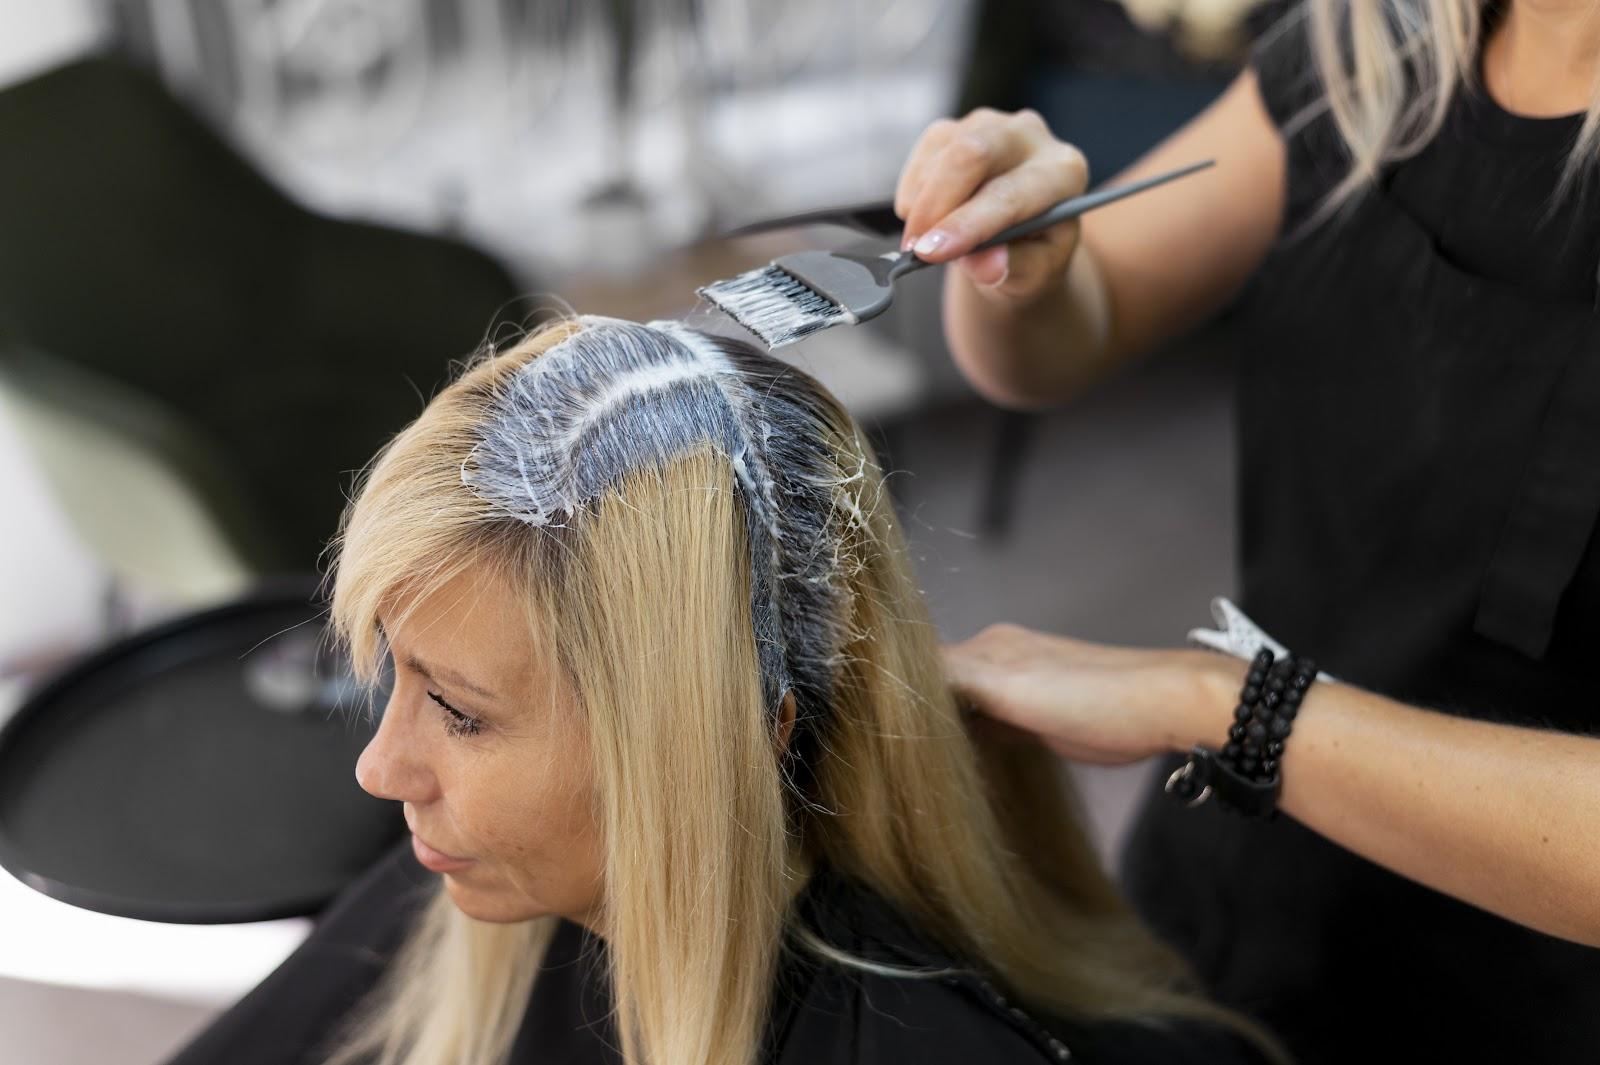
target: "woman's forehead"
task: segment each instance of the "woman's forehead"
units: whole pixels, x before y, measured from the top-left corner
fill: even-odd
[[[505,580],[495,578],[478,569],[466,570],[435,588],[424,591],[402,590],[385,599],[376,619],[395,656],[440,681],[451,681],[486,698],[513,700],[526,694],[544,658],[530,622],[529,605]]]

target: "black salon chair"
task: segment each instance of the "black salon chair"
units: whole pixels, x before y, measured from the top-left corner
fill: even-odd
[[[0,91],[0,298],[0,317],[22,342],[147,394],[183,417],[196,435],[214,443],[264,523],[260,563],[267,569],[310,570],[334,530],[350,478],[443,380],[449,360],[466,355],[517,312],[517,286],[496,260],[456,241],[320,216],[283,195],[148,71],[116,56],[86,57]]]

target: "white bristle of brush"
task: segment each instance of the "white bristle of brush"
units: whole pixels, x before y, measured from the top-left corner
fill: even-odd
[[[780,347],[836,324],[854,323],[856,317],[846,308],[807,285],[777,265],[769,265],[699,289],[698,293],[760,338],[769,349]]]

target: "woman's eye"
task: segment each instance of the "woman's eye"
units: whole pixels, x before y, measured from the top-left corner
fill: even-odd
[[[483,727],[482,722],[459,711],[448,703],[438,694],[430,691],[426,694],[446,712],[445,728],[448,734],[455,736],[471,736],[479,734]]]

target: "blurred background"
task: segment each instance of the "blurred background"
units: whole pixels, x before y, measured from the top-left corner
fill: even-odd
[[[313,927],[319,895],[310,889],[223,909],[123,905],[29,870],[53,846],[89,870],[169,806],[180,822],[199,806],[237,838],[283,784],[282,763],[320,732],[251,733],[262,706],[312,708],[340,671],[308,649],[283,644],[281,618],[234,648],[245,604],[306,602],[354,474],[482,342],[512,337],[557,308],[643,319],[694,311],[696,287],[804,246],[887,246],[899,239],[826,226],[786,227],[734,239],[720,234],[762,219],[842,205],[886,205],[907,152],[929,121],[980,106],[1039,109],[1057,135],[1082,147],[1100,184],[1219,94],[1277,7],[1242,0],[6,0],[0,3],[0,611],[0,753],[0,925],[0,1063],[159,1062],[268,973]],[[1068,408],[1041,416],[1000,411],[980,401],[953,369],[939,330],[939,270],[910,279],[887,316],[859,329],[833,329],[780,353],[819,377],[869,426],[894,472],[891,482],[937,623],[951,641],[1002,619],[1104,642],[1175,646],[1233,584],[1228,322],[1221,321],[1128,369]],[[1108,865],[1147,768],[1076,773]],[[64,793],[146,811],[110,843],[79,838],[95,804],[44,802],[43,764]],[[183,758],[224,765],[228,795],[206,793]],[[356,792],[351,757],[318,786]],[[210,656],[178,689],[171,671]]]

